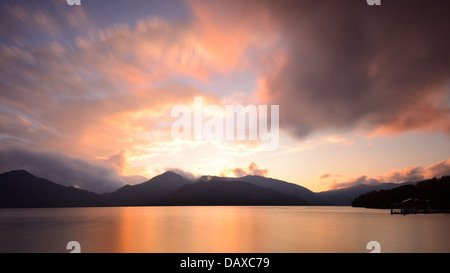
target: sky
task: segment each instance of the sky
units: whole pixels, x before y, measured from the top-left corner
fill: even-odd
[[[192,179],[202,175],[236,176],[262,175],[298,184],[317,192],[363,184],[413,181],[450,174],[450,16],[450,2],[446,0],[382,1],[381,6],[369,6],[365,0],[233,1],[209,1],[81,0],[81,6],[68,6],[65,0],[25,1],[0,0],[0,173],[20,168],[60,184],[77,187],[100,193],[110,192],[126,184],[137,184],[170,169]],[[261,139],[181,139],[173,136],[172,129],[177,120],[171,113],[175,105],[184,105],[194,113],[196,98],[202,98],[204,108],[215,104],[214,111],[202,117],[204,126],[216,116],[222,119],[227,105],[279,107],[279,140],[275,149],[264,150]],[[268,115],[268,125],[276,118]],[[261,123],[252,124],[260,130]]]

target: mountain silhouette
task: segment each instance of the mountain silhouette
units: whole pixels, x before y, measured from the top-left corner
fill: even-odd
[[[309,205],[306,201],[291,195],[286,195],[271,189],[265,188],[241,181],[225,181],[212,180],[208,181],[200,181],[193,184],[185,185],[167,196],[160,201],[160,204],[164,205],[166,204],[184,206],[209,205],[235,205],[239,206],[256,205]]]
[[[23,170],[16,170],[0,174],[0,208],[24,208],[47,207],[69,207],[92,206],[98,206],[102,204],[98,194],[72,187],[68,187],[57,184],[45,179],[37,177]]]
[[[403,183],[381,183],[377,185],[368,185],[362,184],[342,189],[333,190],[316,193],[325,203],[325,205],[336,206],[350,206],[352,201],[357,197],[361,195],[372,191],[387,190],[395,188],[404,185],[414,184],[418,182],[405,182]]]
[[[344,189],[315,193],[299,185],[271,178],[252,175],[236,178],[209,176],[203,176],[195,180],[191,180],[171,171],[166,172],[140,184],[124,186],[111,193],[99,194],[72,187],[63,186],[43,178],[37,177],[23,170],[16,170],[0,174],[0,208],[65,207],[116,206],[182,205],[350,205],[353,200],[360,195],[375,191],[384,191],[408,185],[413,185],[417,182],[410,182],[399,184],[385,183],[374,186],[360,185]]]
[[[265,188],[271,189],[279,192],[283,194],[288,195],[294,196],[300,199],[306,201],[310,205],[323,205],[325,202],[318,196],[313,192],[306,188],[296,184],[276,179],[261,176],[253,175],[248,175],[243,177],[237,178],[224,177],[210,176],[203,176],[197,179],[197,181],[206,181],[210,180],[223,181],[240,181],[244,182]]]
[[[37,177],[23,170],[19,170],[0,174],[0,208],[61,207],[106,206],[136,206],[159,205],[309,205],[306,201],[292,194],[284,194],[275,190],[242,181],[238,181],[234,178],[208,181],[190,180],[173,172],[169,171],[155,177],[141,184],[124,186],[113,192],[104,194],[99,194],[76,188],[63,186],[45,179]],[[255,177],[245,177],[242,179],[254,181]]]
[[[106,205],[127,206],[142,206],[155,204],[158,200],[182,186],[193,183],[194,182],[172,171],[168,171],[160,175],[154,177],[146,182],[135,185],[126,185],[111,193],[102,194],[103,201]]]

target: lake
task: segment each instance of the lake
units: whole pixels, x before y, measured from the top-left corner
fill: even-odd
[[[27,209],[0,209],[0,252],[70,252],[65,247],[70,240],[80,242],[82,252],[110,252],[214,253],[234,252],[243,253],[316,253],[371,252],[365,248],[370,241],[376,241],[380,244],[381,252],[450,252],[450,214],[390,215],[389,210],[384,210],[344,207],[231,207],[118,207]]]

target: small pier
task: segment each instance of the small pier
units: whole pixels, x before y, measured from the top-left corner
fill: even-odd
[[[417,207],[391,207],[391,211],[390,214],[404,214],[402,215],[411,214],[417,214],[418,212],[418,211]]]
[[[427,213],[438,212],[438,211],[435,207],[433,202],[431,200],[417,199],[413,198],[409,198],[398,203],[395,203],[391,205],[391,210],[390,214],[401,214],[405,215],[408,214]]]

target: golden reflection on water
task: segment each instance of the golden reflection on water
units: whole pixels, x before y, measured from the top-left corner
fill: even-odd
[[[369,252],[366,248],[368,241],[378,241],[381,245],[381,252],[450,252],[450,237],[447,230],[450,225],[450,214],[419,215],[390,215],[388,211],[346,207],[231,207],[124,207],[0,210],[0,252],[68,252],[65,245],[70,241],[78,241],[81,245],[81,252],[126,252],[169,253],[173,252],[186,253],[229,253],[317,252]]]
[[[259,215],[250,211],[243,213],[241,208],[237,207],[165,207],[161,208],[155,207],[151,208],[139,207],[120,207],[119,237],[120,244],[118,252],[233,252],[252,251],[253,247],[258,241],[254,239],[259,236],[260,226],[258,222]]]
[[[419,221],[412,215],[407,218],[389,215],[384,211],[372,211],[368,214],[351,208],[297,207],[128,207],[120,208],[119,237],[120,245],[114,252],[261,252],[368,252],[365,245],[370,241],[379,241],[387,252],[427,252],[433,249],[450,251],[449,247],[442,249],[442,235],[436,235],[436,224]],[[409,224],[420,223],[420,226],[404,228]],[[449,223],[449,217],[445,217],[444,223]],[[397,232],[401,226],[405,226],[401,232]]]

